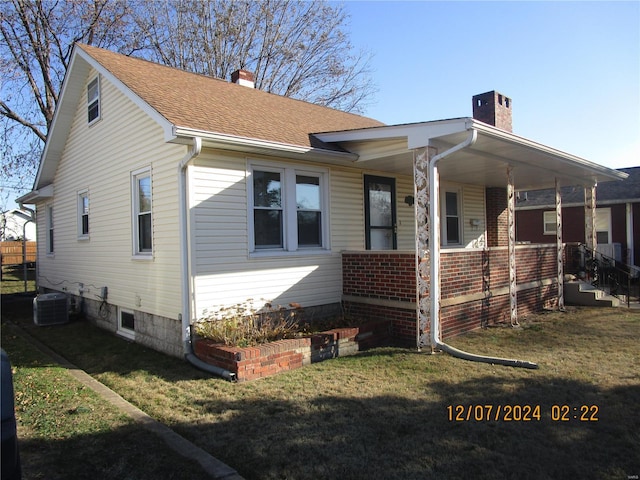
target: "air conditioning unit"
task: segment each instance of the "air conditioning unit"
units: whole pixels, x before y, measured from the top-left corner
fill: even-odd
[[[69,320],[69,313],[68,300],[66,295],[62,293],[49,293],[39,295],[33,300],[34,323],[39,326],[53,325],[67,323]]]

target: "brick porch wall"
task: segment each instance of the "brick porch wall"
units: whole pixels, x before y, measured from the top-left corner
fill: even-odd
[[[496,247],[486,251],[466,249],[444,250],[441,257],[441,330],[444,339],[483,326],[509,321],[509,298],[508,251],[506,247]],[[355,317],[391,320],[393,337],[404,343],[415,344],[416,335],[415,290],[415,263],[414,254],[410,252],[344,252],[343,257],[343,302],[346,312]],[[523,315],[557,304],[556,261],[555,245],[524,245],[516,247],[518,315]]]

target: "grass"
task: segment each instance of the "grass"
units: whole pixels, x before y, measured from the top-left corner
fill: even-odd
[[[7,265],[2,267],[2,274],[1,291],[2,295],[21,293],[25,293],[24,274],[24,269],[23,265]],[[36,288],[35,279],[35,268],[30,266],[27,270],[27,288],[26,292],[35,292]]]
[[[443,354],[433,355],[397,348],[381,348],[321,363],[252,383],[232,384],[199,371],[180,361],[126,342],[80,321],[57,327],[34,327],[28,314],[13,316],[25,329],[139,407],[234,468],[248,479],[405,479],[454,478],[501,479],[623,478],[640,474],[640,354],[637,345],[640,334],[640,312],[621,309],[573,309],[566,313],[548,313],[523,320],[521,328],[492,328],[451,339],[450,344],[463,350],[539,362],[538,371],[467,362]],[[524,421],[450,421],[448,406],[470,406],[540,405],[540,420]],[[571,409],[565,421],[552,419],[555,404],[580,409],[581,405],[598,406],[597,421],[580,422]],[[33,419],[19,411],[19,431],[26,435],[26,459],[40,441],[30,439]],[[53,437],[48,444],[55,449],[76,438],[72,421],[84,412],[67,414],[70,438],[61,443]],[[72,395],[64,400],[70,409],[86,404],[86,400],[71,401]],[[113,418],[113,431],[127,430]],[[133,454],[144,454],[147,449],[140,445]],[[96,435],[78,432],[79,439]],[[23,396],[26,383],[17,388]],[[132,478],[145,478],[132,471]]]

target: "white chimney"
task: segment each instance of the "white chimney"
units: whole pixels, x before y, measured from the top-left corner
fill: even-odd
[[[231,75],[231,82],[240,85],[251,88],[255,88],[255,82],[254,75],[252,72],[242,69],[234,71]]]

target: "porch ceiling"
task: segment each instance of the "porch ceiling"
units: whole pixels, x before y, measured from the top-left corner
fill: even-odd
[[[438,166],[441,180],[492,187],[498,187],[507,185],[506,170],[508,165],[512,166],[515,188],[519,190],[534,190],[554,187],[556,177],[562,186],[577,185],[589,186],[605,181],[625,179],[626,174],[529,140],[469,118],[456,119],[414,124],[379,127],[350,131],[325,133],[316,135],[323,141],[339,143],[342,148],[359,155],[355,163],[363,167],[396,174],[413,175],[413,149],[431,145],[441,153],[465,140],[471,130],[477,131],[477,139],[473,146],[462,149],[446,157]]]

